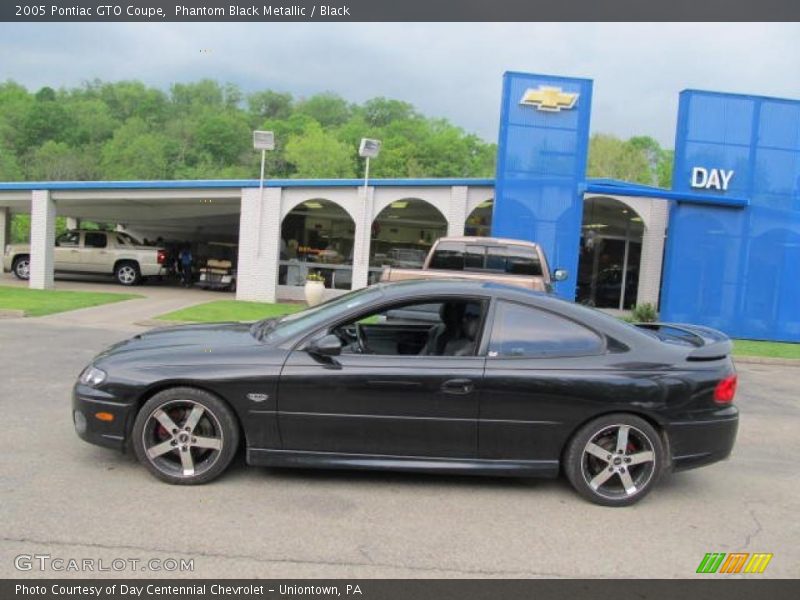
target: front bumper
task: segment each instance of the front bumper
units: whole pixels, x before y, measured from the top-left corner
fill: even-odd
[[[723,460],[730,456],[737,436],[739,419],[738,408],[730,406],[690,420],[683,420],[670,423],[666,428],[669,439],[673,471],[679,471],[699,467]]]
[[[127,434],[130,430],[131,421],[134,413],[130,403],[123,402],[107,392],[78,383],[73,387],[72,404],[72,416],[76,432],[80,438],[90,443],[125,451],[126,446]],[[106,413],[112,416],[112,420],[102,420],[97,417],[97,413]]]

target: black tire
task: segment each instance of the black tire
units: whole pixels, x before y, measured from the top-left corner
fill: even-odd
[[[12,266],[12,271],[17,278],[23,280],[30,280],[30,259],[29,255],[20,255],[14,258]]]
[[[137,458],[156,477],[170,484],[187,485],[204,484],[216,478],[225,471],[236,454],[239,444],[239,427],[233,412],[226,403],[210,393],[190,387],[178,387],[159,392],[147,401],[137,414],[132,433],[132,441]]]
[[[119,284],[127,286],[131,286],[139,284],[142,280],[140,268],[137,262],[133,261],[120,261],[115,267],[114,274],[117,281]]]
[[[664,470],[666,462],[666,451],[660,435],[647,421],[634,415],[619,413],[600,417],[583,426],[573,437],[566,450],[564,458],[564,471],[572,486],[583,496],[594,503],[614,507],[627,506],[638,502],[650,492],[657,483]]]

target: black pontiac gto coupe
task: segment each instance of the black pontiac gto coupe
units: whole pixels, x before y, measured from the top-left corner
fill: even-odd
[[[78,435],[91,443],[123,449],[132,446],[140,461],[156,476],[173,484],[203,484],[222,474],[243,442],[248,464],[295,467],[375,468],[492,475],[557,476],[561,469],[577,491],[595,503],[618,506],[635,503],[653,488],[663,471],[699,467],[728,457],[735,441],[739,412],[732,404],[736,383],[729,339],[715,330],[694,326],[659,324],[636,327],[594,310],[539,293],[491,283],[457,280],[378,284],[293,315],[247,324],[191,325],[150,331],[111,347],[93,360],[74,387],[73,418]]]

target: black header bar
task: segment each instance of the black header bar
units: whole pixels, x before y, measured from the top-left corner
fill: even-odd
[[[283,2],[228,0],[124,0],[116,3],[112,0],[3,0],[0,4],[0,21],[9,22],[355,22],[446,22],[643,21],[665,22],[670,21],[800,21],[800,5],[798,0],[537,0],[331,0],[324,2],[304,0],[287,0]]]

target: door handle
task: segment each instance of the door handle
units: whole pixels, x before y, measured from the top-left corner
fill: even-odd
[[[445,393],[457,395],[465,395],[471,393],[475,387],[471,379],[452,379],[444,382],[441,387],[441,390]]]

